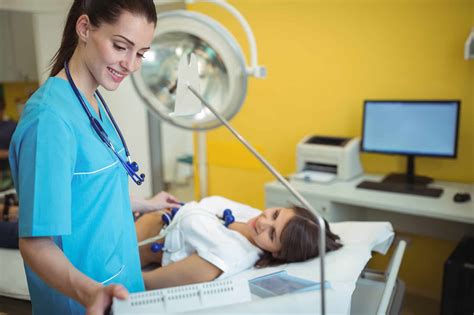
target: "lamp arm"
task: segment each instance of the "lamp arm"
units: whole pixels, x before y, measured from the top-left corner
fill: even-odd
[[[464,57],[465,55],[465,60],[474,59],[474,26],[471,30],[471,32],[468,37],[465,43],[465,52]]]
[[[215,4],[222,7],[232,14],[239,22],[244,30],[246,35],[249,46],[250,54],[250,67],[247,66],[247,75],[251,75],[257,78],[266,78],[266,67],[258,65],[258,55],[256,41],[254,35],[250,26],[247,21],[241,13],[234,7],[225,1],[223,0],[186,0],[186,4],[189,4],[201,2],[207,2]]]
[[[228,123],[226,119],[219,114],[192,86],[188,85],[188,89],[209,109],[246,148],[269,170],[290,193],[308,209],[314,213],[318,221],[320,229],[319,241],[320,267],[321,289],[321,314],[325,315],[325,277],[324,264],[326,248],[325,244],[326,242],[325,237],[326,233],[325,225],[325,221],[317,210],[313,208],[299,192],[295,190],[287,180],[261,155]]]

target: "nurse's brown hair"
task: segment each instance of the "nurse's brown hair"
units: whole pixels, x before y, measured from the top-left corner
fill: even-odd
[[[269,252],[264,252],[255,265],[257,267],[264,267],[277,265],[287,263],[304,261],[319,256],[319,240],[320,226],[314,214],[310,211],[302,207],[294,206],[290,208],[296,213],[288,222],[283,229],[280,237],[280,241],[282,246],[280,252],[275,255]],[[339,242],[340,238],[337,234],[332,233],[326,220],[324,220],[325,224],[326,238],[326,252],[333,251],[339,249],[343,245]]]
[[[129,12],[133,14],[145,17],[149,23],[153,23],[156,27],[157,19],[155,6],[152,0],[74,0],[74,1],[69,11],[63,33],[60,47],[52,59],[50,65],[51,71],[49,76],[54,76],[62,70],[64,63],[71,58],[78,44],[78,36],[76,32],[76,22],[81,15],[85,14],[89,17],[91,24],[95,27],[99,27],[101,23],[105,23],[112,24],[117,21],[123,12]]]

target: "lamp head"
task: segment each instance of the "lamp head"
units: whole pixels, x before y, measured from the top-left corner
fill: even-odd
[[[192,60],[189,56],[192,52],[196,57],[199,73],[199,95],[213,106],[225,119],[230,120],[238,113],[246,96],[248,75],[245,63],[245,58],[237,42],[229,32],[221,25],[207,16],[196,12],[176,10],[160,14],[155,32],[155,37],[140,70],[132,74],[132,81],[151,113],[156,114],[162,119],[179,127],[192,130],[208,130],[220,126],[221,122],[205,107],[192,117],[179,115],[171,116],[170,112],[183,113],[180,108],[181,98],[177,103],[178,84],[187,82],[177,78],[181,59],[185,56],[185,63],[188,67],[192,67]],[[197,91],[196,86],[190,81],[193,90]]]

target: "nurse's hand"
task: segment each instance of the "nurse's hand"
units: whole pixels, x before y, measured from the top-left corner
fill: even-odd
[[[162,191],[151,198],[147,201],[149,202],[151,207],[155,210],[159,210],[167,208],[181,207],[181,205],[178,199],[174,196],[164,191]]]
[[[144,199],[130,194],[131,207],[133,212],[137,212],[142,213],[155,211],[170,208],[179,207],[181,206],[178,199],[174,196],[166,192],[162,191],[149,199]]]
[[[121,285],[112,284],[107,286],[101,287],[96,293],[92,300],[91,304],[87,306],[86,315],[102,315],[106,313],[110,307],[112,303],[113,297],[120,299],[126,299],[128,296],[128,291]]]

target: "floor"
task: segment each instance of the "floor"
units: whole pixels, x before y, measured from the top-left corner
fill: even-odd
[[[413,295],[406,293],[405,295],[401,315],[419,315],[440,314],[440,301],[435,300],[424,297]]]

